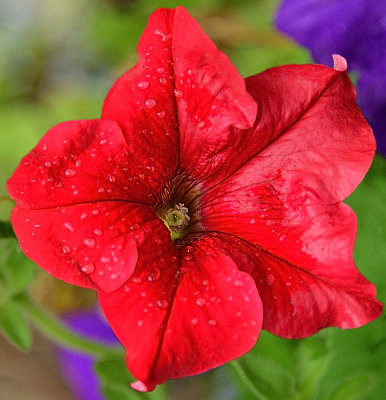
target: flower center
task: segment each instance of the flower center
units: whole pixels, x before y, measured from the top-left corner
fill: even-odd
[[[182,233],[183,229],[189,224],[190,218],[188,214],[188,209],[181,203],[179,203],[165,212],[164,220],[171,231],[178,233]]]

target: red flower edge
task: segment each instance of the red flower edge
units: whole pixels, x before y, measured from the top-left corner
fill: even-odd
[[[286,66],[271,69],[244,81],[224,54],[220,52],[183,8],[173,10],[159,9],[151,17],[138,45],[139,63],[116,82],[108,94],[100,120],[66,122],[53,127],[23,160],[8,182],[8,191],[17,204],[11,217],[23,251],[40,266],[55,276],[68,282],[97,290],[102,308],[109,322],[126,349],[128,367],[139,380],[132,386],[138,390],[150,390],[167,379],[200,373],[244,354],[256,343],[261,327],[283,337],[298,338],[310,335],[327,326],[351,328],[365,324],[381,315],[382,306],[375,298],[375,288],[356,269],[352,257],[356,228],[355,214],[340,201],[348,196],[362,179],[370,165],[376,148],[372,133],[355,103],[355,92],[348,78],[344,58],[334,55],[335,70],[320,65]],[[166,224],[181,237],[172,241]]]

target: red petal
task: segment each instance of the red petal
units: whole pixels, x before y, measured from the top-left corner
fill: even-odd
[[[252,189],[249,193],[245,191],[236,191],[238,196],[231,201],[216,204],[214,212],[203,221],[208,230],[214,229],[228,234],[233,247],[230,251],[241,251],[249,255],[250,261],[242,263],[244,270],[253,276],[262,299],[264,311],[264,328],[277,335],[292,338],[298,338],[308,336],[327,326],[335,326],[343,328],[351,328],[363,325],[378,317],[382,310],[381,304],[375,299],[375,287],[359,273],[352,260],[352,253],[356,230],[355,215],[348,206],[341,204],[327,206],[316,203],[308,199],[304,193],[297,194],[296,190],[275,198],[267,192],[260,191],[260,198]],[[293,204],[297,195],[298,203]]]
[[[139,63],[125,74],[114,84],[105,101],[102,117],[112,119],[119,123],[128,141],[132,146],[138,159],[145,160],[151,154],[158,160],[163,160],[159,166],[166,180],[175,169],[179,158],[179,167],[182,172],[205,179],[214,171],[219,174],[222,161],[230,152],[227,146],[231,132],[231,127],[248,128],[252,126],[256,115],[256,103],[247,92],[244,81],[227,58],[202,31],[197,22],[192,19],[184,8],[178,7],[174,10],[159,9],[152,14],[138,45]]]
[[[26,210],[17,205],[13,212],[12,219],[15,232],[26,255],[54,276],[67,282],[81,286],[98,289],[108,292],[114,291],[124,284],[133,272],[138,258],[137,249],[147,248],[149,252],[153,245],[152,235],[165,236],[170,242],[170,235],[163,223],[158,219],[150,207],[135,205],[125,202],[100,202],[93,204],[81,204],[68,207],[39,210]]]
[[[269,175],[281,174],[288,182],[294,179],[299,179],[322,201],[331,203],[342,200],[349,195],[363,178],[371,163],[375,152],[375,142],[371,129],[355,103],[355,90],[350,81],[346,72],[337,71],[320,65],[294,65],[274,68],[246,79],[248,89],[260,106],[259,114],[250,144],[248,170],[241,172],[248,175],[253,169],[255,182],[267,180]]]
[[[142,254],[140,249],[139,261],[134,275],[125,286],[112,294],[100,294],[101,306],[114,330],[126,348],[128,368],[140,380],[133,387],[139,390],[150,390],[167,379],[196,374],[224,363],[245,353],[254,345],[258,337],[262,321],[262,312],[261,303],[254,282],[249,275],[238,270],[237,262],[230,253],[222,250],[221,244],[207,237],[195,241],[183,248],[180,255],[174,246],[169,246],[163,255],[156,252]]]
[[[61,123],[50,129],[37,145],[22,161],[8,182],[7,187],[11,197],[27,208],[44,208],[107,200],[128,200],[149,203],[153,203],[161,191],[161,181],[163,177],[156,171],[152,171],[152,178],[145,182],[142,170],[138,166],[139,162],[133,157],[119,127],[115,122],[106,120],[89,120],[87,121],[72,121]]]

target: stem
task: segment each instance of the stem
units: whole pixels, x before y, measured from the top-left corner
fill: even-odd
[[[265,396],[258,390],[239,364],[237,360],[235,360],[230,362],[227,365],[233,368],[237,373],[247,389],[253,394],[254,398],[258,400],[270,400]]]
[[[94,341],[76,334],[69,329],[60,321],[55,317],[39,307],[34,302],[27,294],[23,293],[14,298],[15,303],[25,314],[38,329],[42,333],[54,342],[68,348],[98,357],[114,356],[123,357],[124,354],[122,348],[115,346],[108,346],[96,341]]]

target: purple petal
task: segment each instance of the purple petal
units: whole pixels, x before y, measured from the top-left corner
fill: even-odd
[[[347,59],[349,69],[357,71],[360,77],[358,84],[358,102],[374,131],[379,151],[386,154],[386,51],[386,2],[377,0],[284,0],[278,10],[276,17],[276,24],[279,29],[287,34],[304,46],[310,49],[315,62],[331,65],[331,54],[340,54]]]
[[[58,364],[73,396],[77,400],[105,400],[105,397],[101,393],[99,381],[93,370],[95,359],[91,356],[86,355],[70,350],[63,348],[57,348],[57,354]],[[118,342],[114,334],[110,328],[106,323],[99,309],[95,308],[90,310],[79,311],[68,314],[63,318],[67,326],[77,333],[90,339],[112,344]]]

